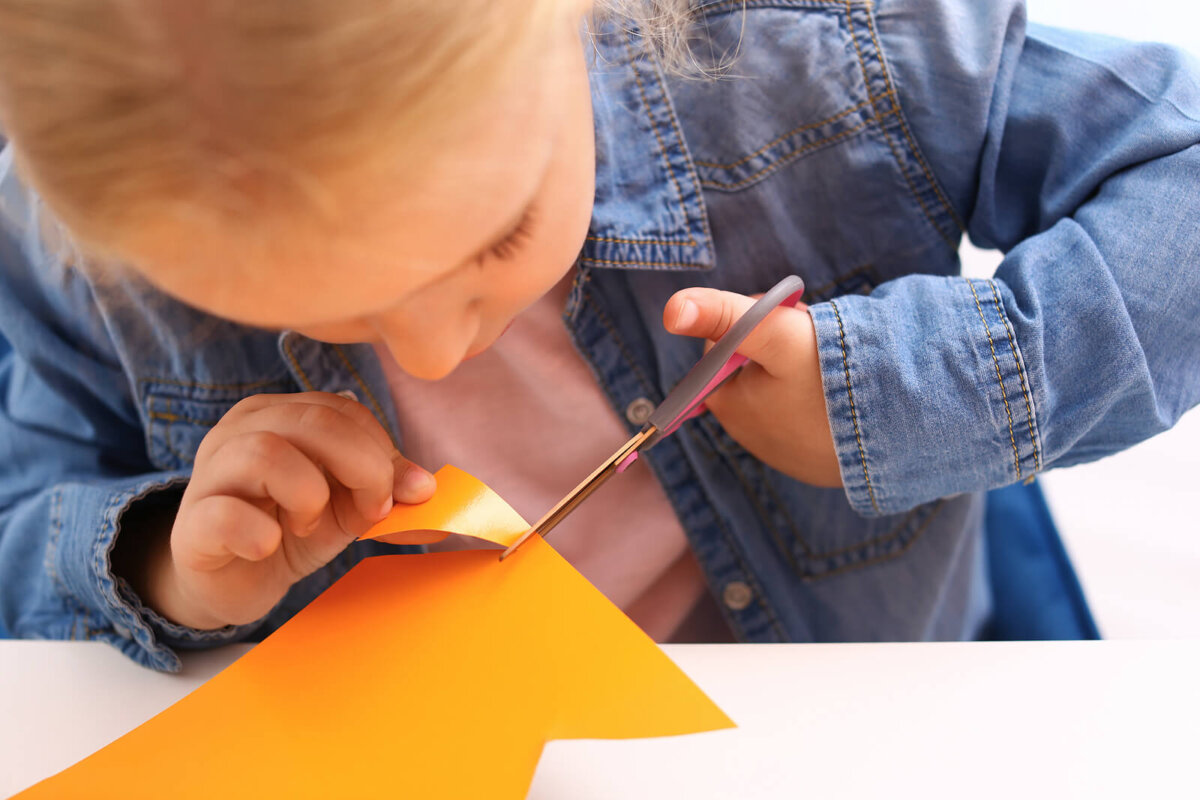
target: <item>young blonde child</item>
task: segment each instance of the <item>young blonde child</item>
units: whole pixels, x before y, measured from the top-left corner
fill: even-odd
[[[998,604],[985,492],[1052,468],[1104,456],[1167,428],[1200,399],[1200,234],[1193,222],[1200,207],[1200,70],[1179,53],[1026,25],[1020,0],[840,0],[584,3],[573,0],[350,0],[343,2],[88,0],[0,0],[0,118],[3,124],[0,329],[7,341],[0,436],[0,621],[16,636],[104,638],[147,665],[173,669],[178,649],[265,635],[377,545],[350,543],[396,503],[422,502],[435,490],[429,469],[450,461],[477,473],[534,518],[614,448],[759,293],[790,272],[806,278],[809,307],[777,311],[744,346],[754,364],[712,397],[710,415],[690,424],[575,516],[555,545],[657,639],[773,641],[971,638],[995,632]],[[957,247],[963,233],[1008,255],[993,281],[958,277]]]

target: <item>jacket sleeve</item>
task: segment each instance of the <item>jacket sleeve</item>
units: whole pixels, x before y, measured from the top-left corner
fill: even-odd
[[[172,648],[228,641],[246,633],[237,627],[204,633],[174,625],[141,604],[125,582],[112,573],[108,556],[120,531],[122,515],[135,501],[182,487],[188,474],[156,472],[146,457],[143,430],[130,393],[129,382],[92,301],[91,285],[75,270],[43,252],[36,207],[9,174],[9,153],[0,153],[0,332],[7,345],[0,353],[0,628],[17,637],[51,639],[96,639],[108,641],[139,662],[158,669],[179,669],[179,661]]]
[[[911,275],[882,285],[868,297],[847,297],[813,306],[825,391],[848,498],[866,516],[898,512],[935,498],[1009,484],[1049,468],[1098,459],[1164,431],[1200,400],[1200,76],[1197,62],[1177,50],[1027,25],[1022,1],[979,3],[962,0],[883,0],[876,4],[880,42],[912,133],[973,242],[1006,253],[993,280]]]

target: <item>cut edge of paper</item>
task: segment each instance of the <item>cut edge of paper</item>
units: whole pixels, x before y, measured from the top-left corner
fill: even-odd
[[[529,523],[493,490],[474,476],[454,466],[447,465],[436,471],[437,490],[431,499],[422,504],[397,504],[387,516],[364,533],[359,540],[385,538],[391,544],[428,544],[431,540],[426,531],[439,531],[473,538],[507,547],[529,529]]]

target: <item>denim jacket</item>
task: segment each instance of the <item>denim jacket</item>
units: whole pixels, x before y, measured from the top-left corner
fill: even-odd
[[[1200,68],[1178,51],[1027,25],[1021,0],[753,0],[707,3],[701,13],[713,54],[736,56],[719,79],[668,76],[633,33],[599,30],[591,72],[597,141],[597,204],[562,319],[614,408],[633,432],[700,354],[698,342],[664,333],[660,310],[674,290],[699,284],[754,294],[792,272],[806,279],[826,400],[845,489],[810,488],[765,466],[733,441],[710,415],[689,423],[647,454],[732,629],[744,642],[961,639],[979,635],[991,603],[981,536],[984,490],[1029,479],[1045,469],[1102,458],[1170,427],[1200,396]],[[201,438],[237,400],[262,392],[353,391],[394,436],[398,426],[380,365],[368,345],[335,345],[238,326],[189,309],[128,276],[93,281],[44,244],[44,209],[15,176],[7,150],[0,161],[0,326],[12,349],[0,369],[0,623],[18,637],[105,639],[145,665],[177,669],[177,649],[264,636],[365,555],[390,548],[360,543],[296,586],[266,620],[203,633],[172,624],[148,609],[110,568],[109,555],[125,514],[135,503],[177,498]],[[963,235],[1007,255],[992,280],[961,278],[957,248]]]

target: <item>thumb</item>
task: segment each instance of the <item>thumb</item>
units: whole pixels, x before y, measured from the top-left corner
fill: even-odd
[[[733,325],[755,303],[755,298],[731,292],[707,288],[683,289],[671,297],[664,309],[663,320],[665,329],[672,333],[715,341],[724,336]],[[773,310],[745,339],[737,351],[764,368],[768,373],[778,376],[795,370],[800,363],[803,351],[805,327],[798,315],[807,313],[807,306],[799,304],[795,307],[780,307]]]
[[[432,497],[436,489],[436,480],[433,475],[415,463],[406,458],[398,452],[393,452],[393,498],[395,502],[406,504],[416,504],[425,502]]]

